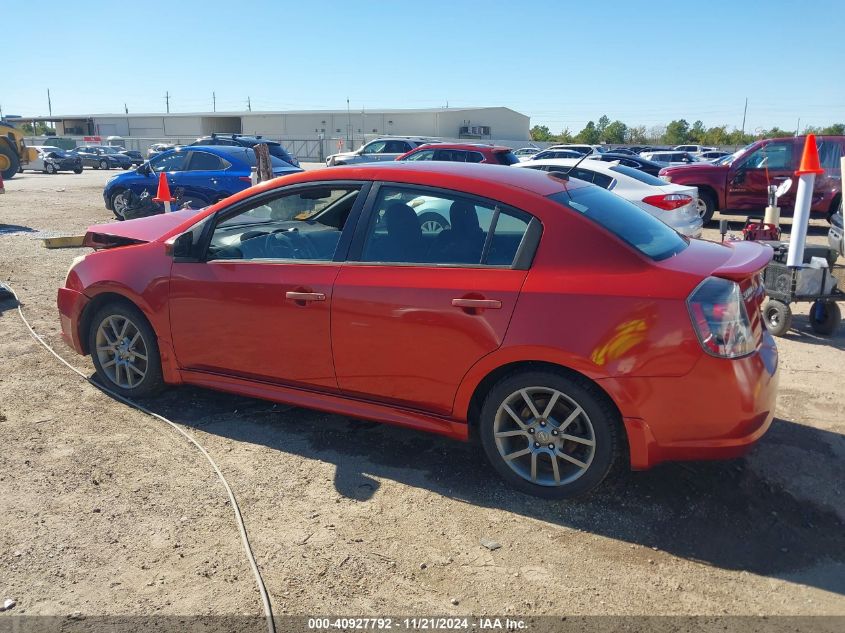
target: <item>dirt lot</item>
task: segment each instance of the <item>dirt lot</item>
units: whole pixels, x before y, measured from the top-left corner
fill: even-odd
[[[187,427],[217,460],[236,493],[276,613],[311,614],[845,614],[845,327],[832,339],[819,339],[808,329],[805,308],[795,318],[795,330],[780,341],[782,385],[774,427],[747,459],[725,463],[667,465],[620,479],[585,501],[550,503],[515,494],[498,480],[475,447],[417,433],[188,387],[169,390],[148,406]],[[0,507],[0,600],[16,599],[12,614],[260,614],[260,604],[224,491],[199,453],[171,428],[109,398],[63,367],[31,338],[9,302],[0,304]],[[108,173],[86,170],[83,175],[24,174],[6,183],[7,194],[0,196],[0,278],[13,284],[34,327],[73,365],[92,374],[91,362],[67,349],[60,340],[54,296],[71,262],[83,250],[45,250],[38,239],[46,234],[82,232],[88,224],[110,220],[100,195]],[[820,221],[811,230],[812,241],[822,243],[827,231]],[[502,546],[492,552],[478,543],[483,537]]]

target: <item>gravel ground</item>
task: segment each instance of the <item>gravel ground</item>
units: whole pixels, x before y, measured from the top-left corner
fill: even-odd
[[[172,388],[147,405],[186,427],[215,457],[236,493],[276,614],[401,614],[664,615],[687,614],[845,615],[845,377],[845,327],[834,338],[818,338],[808,329],[805,308],[798,311],[793,332],[779,340],[782,375],[776,422],[755,451],[742,461],[674,464],[620,478],[589,498],[573,502],[544,502],[515,493],[498,480],[475,447],[427,435],[190,387]],[[61,365],[30,337],[11,302],[0,303],[0,501],[0,598],[18,602],[7,614],[56,615],[261,614],[260,602],[224,491],[200,454],[171,428],[104,395]],[[45,250],[38,239],[46,235],[82,233],[87,225],[111,219],[100,194],[108,173],[87,170],[81,175],[23,174],[8,182],[0,201],[0,279],[13,285],[33,326],[72,365],[91,375],[90,359],[77,356],[60,341],[55,294],[79,249]],[[824,243],[824,223],[811,227],[811,241]],[[498,550],[482,546],[483,538],[499,543]]]

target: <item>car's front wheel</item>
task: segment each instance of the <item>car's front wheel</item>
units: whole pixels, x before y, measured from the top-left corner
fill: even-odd
[[[53,174],[57,173],[57,171],[56,166],[50,163],[46,163],[48,164],[45,167],[45,172],[48,174]]]
[[[569,498],[589,492],[603,481],[619,458],[621,447],[619,415],[598,388],[585,380],[549,371],[530,371],[508,375],[498,382],[487,395],[482,408],[479,427],[482,445],[489,460],[498,473],[513,486],[526,493],[549,499]]]
[[[125,220],[125,212],[129,205],[128,198],[128,191],[122,190],[111,195],[111,206],[115,216],[119,220]]]
[[[91,319],[88,340],[89,349],[99,379],[108,388],[126,397],[140,397],[152,395],[164,386],[156,335],[146,318],[136,307],[122,302],[115,302],[102,306]]]
[[[107,170],[111,167],[109,167],[109,163],[105,160],[101,160],[99,163],[99,168],[102,169]]]

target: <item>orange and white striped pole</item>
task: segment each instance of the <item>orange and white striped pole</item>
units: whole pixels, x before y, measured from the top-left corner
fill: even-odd
[[[803,265],[803,258],[808,227],[815,179],[816,175],[824,173],[824,169],[821,168],[814,134],[807,134],[801,162],[799,168],[795,173],[798,178],[798,183],[787,260],[788,267],[799,267]]]
[[[167,213],[172,211],[171,204],[173,199],[170,192],[168,183],[165,172],[160,172],[157,194],[153,201],[159,203],[163,203],[165,212]]]

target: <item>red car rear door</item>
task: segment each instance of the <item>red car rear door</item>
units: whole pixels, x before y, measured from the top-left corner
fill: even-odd
[[[307,184],[268,192],[238,204],[231,210],[220,213],[211,232],[207,256],[200,262],[173,262],[170,286],[170,312],[172,339],[177,359],[181,368],[334,391],[338,390],[331,355],[330,324],[333,285],[351,237],[350,215],[358,213],[363,202],[360,183],[337,183],[317,185]]]
[[[339,388],[346,394],[449,415],[460,380],[477,360],[501,346],[540,233],[539,221],[524,213],[484,200],[452,192],[384,183],[370,195],[372,203],[359,224],[348,261],[342,267],[335,282],[332,306],[332,347]],[[425,229],[439,224],[423,220],[439,213],[447,230]]]

